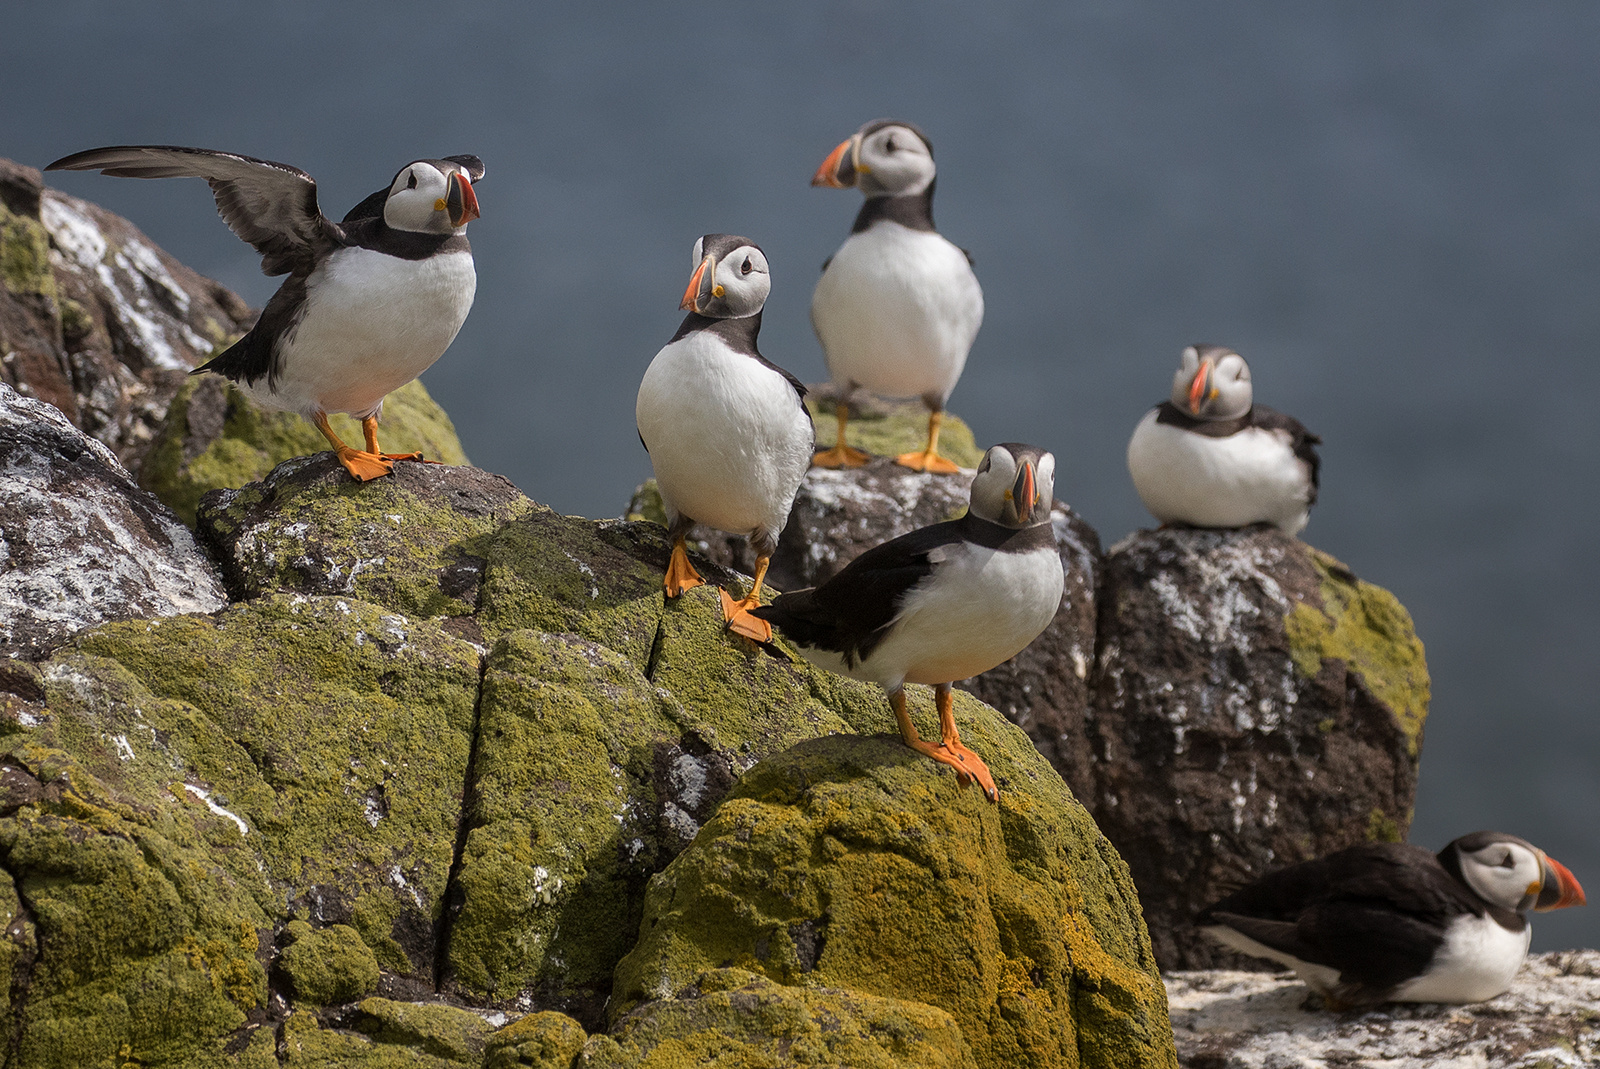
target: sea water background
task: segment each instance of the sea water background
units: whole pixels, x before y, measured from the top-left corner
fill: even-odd
[[[1590,3],[984,3],[650,4],[105,2],[16,5],[0,33],[0,154],[35,165],[93,145],[150,142],[221,148],[293,163],[318,177],[324,209],[336,218],[414,157],[476,152],[489,167],[471,236],[479,269],[478,304],[454,347],[424,381],[454,418],[470,457],[562,511],[615,515],[649,465],[633,434],[633,395],[647,361],[674,331],[693,239],[711,230],[746,234],[767,250],[775,281],[761,340],[763,353],[810,381],[826,375],[806,314],[818,267],[846,235],[859,195],[806,187],[821,157],[865,120],[888,115],[913,119],[931,134],[941,172],[935,213],[942,232],[973,253],[988,303],[985,323],[951,403],[984,442],[1035,441],[1058,454],[1058,490],[1111,542],[1148,521],[1127,479],[1122,452],[1135,421],[1165,390],[1183,344],[1228,343],[1250,358],[1261,401],[1295,415],[1325,438],[1323,494],[1304,537],[1402,598],[1426,643],[1435,686],[1412,840],[1432,846],[1485,826],[1525,835],[1600,889],[1600,587],[1595,560],[1600,458],[1600,7]],[[133,182],[64,173],[50,183],[126,215],[180,259],[261,304],[274,289],[248,248],[227,235],[199,182]],[[1600,946],[1600,908],[1540,917],[1534,947]]]

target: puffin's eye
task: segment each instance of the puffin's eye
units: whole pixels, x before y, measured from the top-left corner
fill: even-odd
[[[885,150],[889,152],[895,152],[897,147],[892,133],[885,141]]]
[[[748,275],[753,269],[753,264],[751,259],[748,255],[744,260],[741,266],[741,274]]]
[[[408,172],[408,178],[407,189],[415,189],[417,186],[417,178],[415,172]]]
[[[1515,868],[1515,858],[1508,852],[1499,863],[1499,866],[1508,870]]]

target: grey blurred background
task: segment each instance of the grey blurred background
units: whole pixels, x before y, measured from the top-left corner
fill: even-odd
[[[845,237],[860,196],[806,186],[822,156],[868,118],[903,116],[929,131],[941,169],[935,215],[944,234],[972,251],[987,299],[986,321],[951,404],[984,442],[1031,440],[1058,454],[1058,490],[1111,542],[1147,523],[1122,461],[1127,437],[1143,410],[1163,396],[1183,344],[1228,343],[1251,359],[1259,400],[1293,414],[1324,437],[1324,489],[1305,538],[1397,594],[1415,616],[1435,682],[1412,840],[1433,847],[1482,826],[1518,833],[1545,848],[1600,893],[1600,718],[1596,714],[1599,591],[1594,564],[1600,376],[1600,4],[1051,3],[795,4],[79,3],[12,6],[0,32],[0,153],[37,166],[88,146],[146,142],[221,148],[296,164],[318,177],[324,211],[336,218],[413,158],[472,151],[489,167],[471,236],[479,269],[478,303],[454,347],[425,378],[475,461],[564,512],[615,516],[648,468],[631,417],[638,377],[675,328],[693,240],[708,230],[747,234],[767,250],[774,278],[761,349],[808,381],[826,377],[806,313],[820,264]],[[274,289],[250,249],[227,233],[199,181],[139,182],[62,173],[51,184],[125,214],[178,258],[261,304]],[[1533,947],[1600,946],[1600,907],[1539,918]]]

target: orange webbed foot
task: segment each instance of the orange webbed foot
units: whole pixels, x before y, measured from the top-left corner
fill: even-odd
[[[956,474],[961,470],[956,463],[934,452],[926,450],[922,451],[905,453],[895,457],[896,463],[912,470],[934,474]]]
[[[422,452],[413,452],[409,453],[398,454],[388,453],[378,453],[377,455],[387,460],[394,461],[413,461],[427,463],[438,463],[427,461]]]
[[[664,579],[665,592],[668,598],[677,598],[685,591],[704,584],[704,580],[697,572],[688,558],[683,543],[680,539],[674,544]]]
[[[758,642],[772,642],[773,634],[770,623],[751,614],[750,610],[761,604],[753,595],[737,602],[725,591],[719,589],[722,608],[728,630]]]
[[[862,467],[870,463],[871,457],[869,453],[841,443],[826,450],[819,451],[814,454],[811,462],[813,466],[833,469]]]
[[[365,482],[393,473],[393,462],[382,455],[362,451],[346,446],[341,446],[337,451],[337,456],[340,462],[357,481]]]

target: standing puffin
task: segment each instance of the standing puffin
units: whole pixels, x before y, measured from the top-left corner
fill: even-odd
[[[300,413],[323,433],[352,477],[364,481],[390,473],[396,460],[421,460],[421,454],[385,454],[378,449],[377,426],[384,396],[420,375],[441,356],[457,334],[473,303],[477,279],[465,229],[480,214],[473,186],[485,173],[480,159],[467,155],[413,161],[399,171],[389,187],[364,199],[338,224],[319,211],[314,178],[295,167],[236,154],[172,146],[119,146],[87,150],[55,161],[46,170],[99,170],[106,175],[137,178],[198,177],[207,180],[225,223],[262,255],[265,275],[289,274],[248,334],[194,372],[211,371],[230,379],[250,398],[268,408]],[[332,412],[345,412],[362,421],[366,451],[356,450],[339,439],[326,418]]]
[[[1336,1009],[1364,1007],[1387,1001],[1466,1003],[1491,999],[1508,989],[1526,954],[1532,934],[1525,913],[1585,904],[1584,891],[1570,871],[1525,840],[1499,832],[1480,831],[1456,839],[1435,855],[1416,845],[1381,843],[1362,844],[1273,872],[1201,911],[1195,925],[1231,949],[1286,964]]]
[[[812,300],[811,315],[837,394],[838,444],[812,458],[815,464],[830,468],[863,466],[869,455],[845,444],[849,400],[857,387],[896,397],[920,397],[931,411],[926,449],[897,456],[897,462],[914,470],[948,474],[958,471],[956,464],[936,452],[944,406],[959,377],[984,315],[983,297],[968,254],[935,231],[931,207],[936,175],[931,143],[914,125],[890,119],[868,123],[827,157],[811,181],[813,186],[857,187],[867,196],[847,240],[825,264]]]
[[[1294,419],[1254,403],[1249,367],[1241,355],[1222,346],[1194,345],[1185,348],[1169,399],[1147,413],[1136,428],[1128,446],[1127,461],[1135,486],[1145,506],[1160,522],[1229,529],[1267,521],[1292,535],[1304,528],[1318,492],[1320,460],[1315,448],[1322,441]]]
[[[921,528],[868,550],[819,587],[784,594],[753,613],[775,624],[807,660],[825,669],[884,686],[904,741],[922,754],[956,768],[962,783],[975,778],[991,801],[999,797],[993,778],[979,756],[961,743],[952,712],[951,682],[979,675],[1016,655],[1047,627],[1059,606],[1065,580],[1052,523],[1054,457],[1034,446],[1006,443],[988,449],[972,483],[970,508],[962,518]],[[905,683],[934,684],[942,737],[938,745],[921,740],[906,712]]]
[[[758,641],[771,641],[771,626],[752,615],[772,555],[810,461],[815,431],[803,402],[805,388],[793,375],[765,359],[756,348],[763,308],[771,287],[768,265],[762,250],[747,238],[709,233],[695,243],[692,260],[696,265],[680,306],[689,312],[673,338],[655,355],[641,382],[635,411],[639,436],[650,457],[667,516],[673,547],[664,582],[668,598],[704,582],[687,558],[684,538],[696,522],[748,537],[757,554],[756,574],[748,596],[737,602],[722,590],[722,608],[731,630]]]

